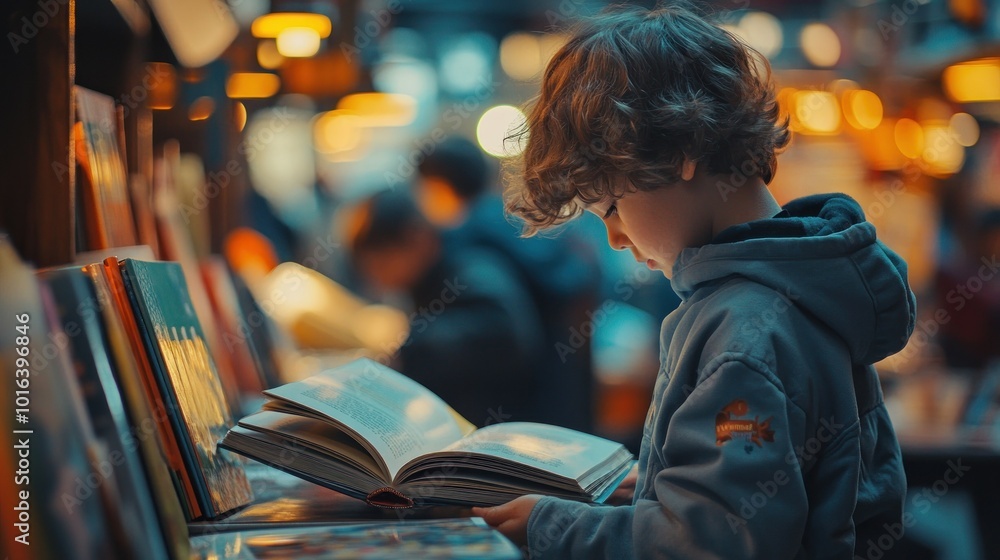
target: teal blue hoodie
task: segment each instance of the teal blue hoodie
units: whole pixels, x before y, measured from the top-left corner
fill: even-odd
[[[905,263],[879,240],[857,203],[843,194],[802,198],[787,205],[779,217],[743,225],[723,233],[715,243],[682,251],[673,270],[672,286],[683,301],[661,324],[661,365],[645,425],[633,505],[620,507],[586,505],[547,497],[540,500],[528,519],[528,545],[532,558],[616,558],[725,559],[850,558],[884,534],[897,535],[906,485],[898,444],[886,412],[873,363],[901,349],[914,328],[915,300],[908,286]]]

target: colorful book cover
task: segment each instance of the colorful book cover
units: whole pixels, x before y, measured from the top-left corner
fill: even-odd
[[[188,527],[179,496],[183,491],[183,487],[177,485],[170,472],[167,452],[163,447],[160,427],[153,413],[154,408],[144,388],[141,369],[131,346],[125,323],[114,302],[114,292],[101,264],[91,264],[84,269],[92,284],[106,335],[106,348],[114,366],[115,379],[119,388],[134,430],[139,436],[135,438],[141,455],[151,492],[157,508],[159,521],[171,557],[179,560],[188,558],[190,548]]]
[[[76,86],[74,92],[77,110],[78,122],[74,129],[77,157],[78,162],[83,171],[80,177],[83,202],[87,248],[92,250],[113,247],[137,245],[138,241],[131,207],[129,187],[124,164],[121,156],[117,115],[114,101],[111,97]]]
[[[147,348],[129,297],[126,292],[124,280],[117,259],[112,257],[106,259],[99,265],[101,274],[107,281],[111,298],[111,302],[125,329],[129,346],[138,368],[143,391],[155,424],[159,445],[165,456],[171,478],[176,489],[178,498],[188,521],[203,517],[194,483],[194,474],[187,468],[180,446],[180,440],[157,381],[151,356],[152,351]]]
[[[138,440],[147,436],[131,424],[114,373],[98,311],[96,296],[91,283],[81,268],[73,267],[41,272],[39,276],[50,288],[54,297],[60,321],[65,332],[70,334],[68,345],[76,381],[83,395],[87,412],[97,438],[105,446],[109,456],[114,458],[102,471],[102,476],[116,485],[120,499],[118,518],[129,556],[163,560],[167,558],[165,543],[141,459],[136,449]]]
[[[176,262],[146,262],[127,259],[121,263],[123,280],[145,341],[157,380],[189,471],[193,473],[199,501],[205,517],[211,518],[247,504],[253,499],[252,491],[241,462],[237,456],[217,447],[217,443],[234,423],[218,374],[188,292],[183,271]]]
[[[16,560],[41,558],[82,559],[121,557],[114,530],[107,520],[113,516],[113,483],[106,483],[94,467],[108,458],[94,437],[79,389],[71,377],[70,366],[65,354],[66,335],[60,329],[51,306],[43,303],[48,290],[39,284],[32,270],[21,262],[6,237],[0,234],[0,366],[0,398],[4,404],[0,417],[0,496],[4,511],[0,517],[0,557]]]

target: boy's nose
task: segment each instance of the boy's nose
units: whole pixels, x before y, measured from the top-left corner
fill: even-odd
[[[629,238],[625,233],[618,228],[608,224],[606,225],[608,241],[611,248],[615,250],[627,250],[631,245]]]

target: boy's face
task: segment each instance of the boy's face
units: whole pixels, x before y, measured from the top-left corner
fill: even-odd
[[[682,249],[701,246],[712,240],[713,218],[711,200],[703,194],[706,190],[697,182],[682,181],[674,184],[665,185],[653,191],[628,192],[621,198],[614,201],[608,200],[588,206],[586,209],[601,218],[605,225],[610,246],[617,250],[629,250],[637,261],[663,273],[665,277],[670,278],[673,265]]]

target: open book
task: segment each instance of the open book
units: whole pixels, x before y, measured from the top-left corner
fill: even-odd
[[[525,494],[538,493],[582,501],[603,502],[632,466],[632,456],[624,446],[604,439],[565,428],[535,423],[500,423],[477,430],[434,394],[416,382],[372,360],[362,359],[265,392],[270,399],[260,411],[244,418],[228,432],[219,445],[305,479],[382,507],[401,508],[424,505],[496,505]]]

